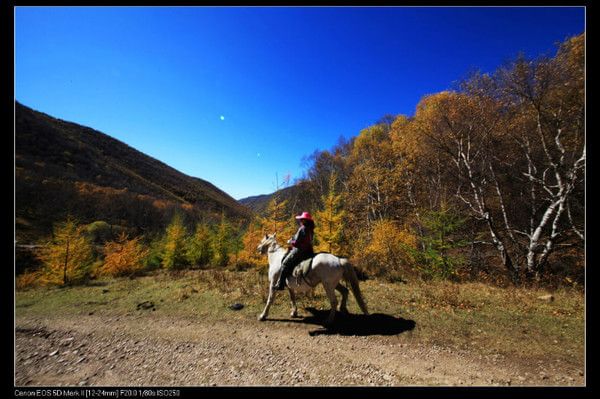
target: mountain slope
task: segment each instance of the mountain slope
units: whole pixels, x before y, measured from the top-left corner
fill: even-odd
[[[293,185],[280,189],[270,194],[247,197],[239,200],[240,203],[259,215],[265,215],[270,201],[275,198],[279,201],[287,201],[286,213],[293,214],[298,214],[304,211],[315,212],[315,205],[316,201],[309,182],[301,181]]]
[[[87,127],[57,119],[16,103],[15,116],[15,154],[17,230],[41,223],[46,231],[51,223],[64,217],[68,213],[85,220],[100,219],[135,227],[155,228],[171,216],[175,209],[181,209],[194,219],[215,218],[223,212],[230,218],[245,219],[251,215],[250,210],[212,184],[199,178],[188,176],[161,162],[107,135]],[[147,219],[161,218],[161,223]]]

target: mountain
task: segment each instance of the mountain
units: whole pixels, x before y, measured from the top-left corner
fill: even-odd
[[[271,199],[273,197],[274,193],[270,194],[266,194],[248,197],[240,199],[239,201],[242,205],[246,206],[256,213],[260,214],[264,212],[268,203]]]
[[[314,213],[314,205],[316,202],[313,191],[309,182],[305,181],[301,181],[293,185],[280,189],[273,193],[248,197],[239,200],[240,203],[252,210],[255,214],[264,215],[267,209],[269,203],[274,197],[281,201],[287,201],[286,212],[292,214],[298,214],[306,210]]]
[[[176,212],[183,212],[189,220],[218,220],[223,212],[229,218],[241,221],[248,220],[252,214],[250,210],[211,183],[199,178],[186,175],[122,142],[94,129],[58,119],[34,110],[17,102],[15,106],[15,160],[16,222],[17,240],[31,240],[50,233],[53,223],[71,215],[87,223],[98,220],[135,229],[141,232],[162,228]]]

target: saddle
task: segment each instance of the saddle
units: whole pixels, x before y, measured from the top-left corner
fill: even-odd
[[[309,272],[311,268],[313,257],[311,257],[301,262],[297,265],[294,268],[292,272],[292,276],[298,278],[305,278],[306,276]]]

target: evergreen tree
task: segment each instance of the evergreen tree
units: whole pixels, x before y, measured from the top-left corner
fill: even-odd
[[[434,277],[449,278],[456,274],[457,268],[461,265],[463,261],[462,257],[451,254],[454,249],[467,245],[466,241],[459,238],[458,233],[460,229],[464,224],[466,219],[461,217],[443,204],[439,211],[430,211],[424,212],[421,220],[426,234],[421,238],[423,243],[423,247],[418,257],[417,267],[424,277]]]

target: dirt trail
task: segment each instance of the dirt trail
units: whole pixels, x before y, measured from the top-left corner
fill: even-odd
[[[147,312],[139,315],[106,318],[95,316],[38,318],[21,316],[16,322],[16,385],[93,386],[267,386],[291,385],[324,386],[487,385],[584,385],[584,378],[578,368],[557,364],[542,364],[499,356],[487,356],[422,344],[409,339],[414,326],[404,325],[395,334],[385,335],[364,333],[349,335],[342,330],[332,333],[313,324],[286,320],[271,320],[264,322],[236,318],[229,320],[204,323],[200,320],[161,318]]]

